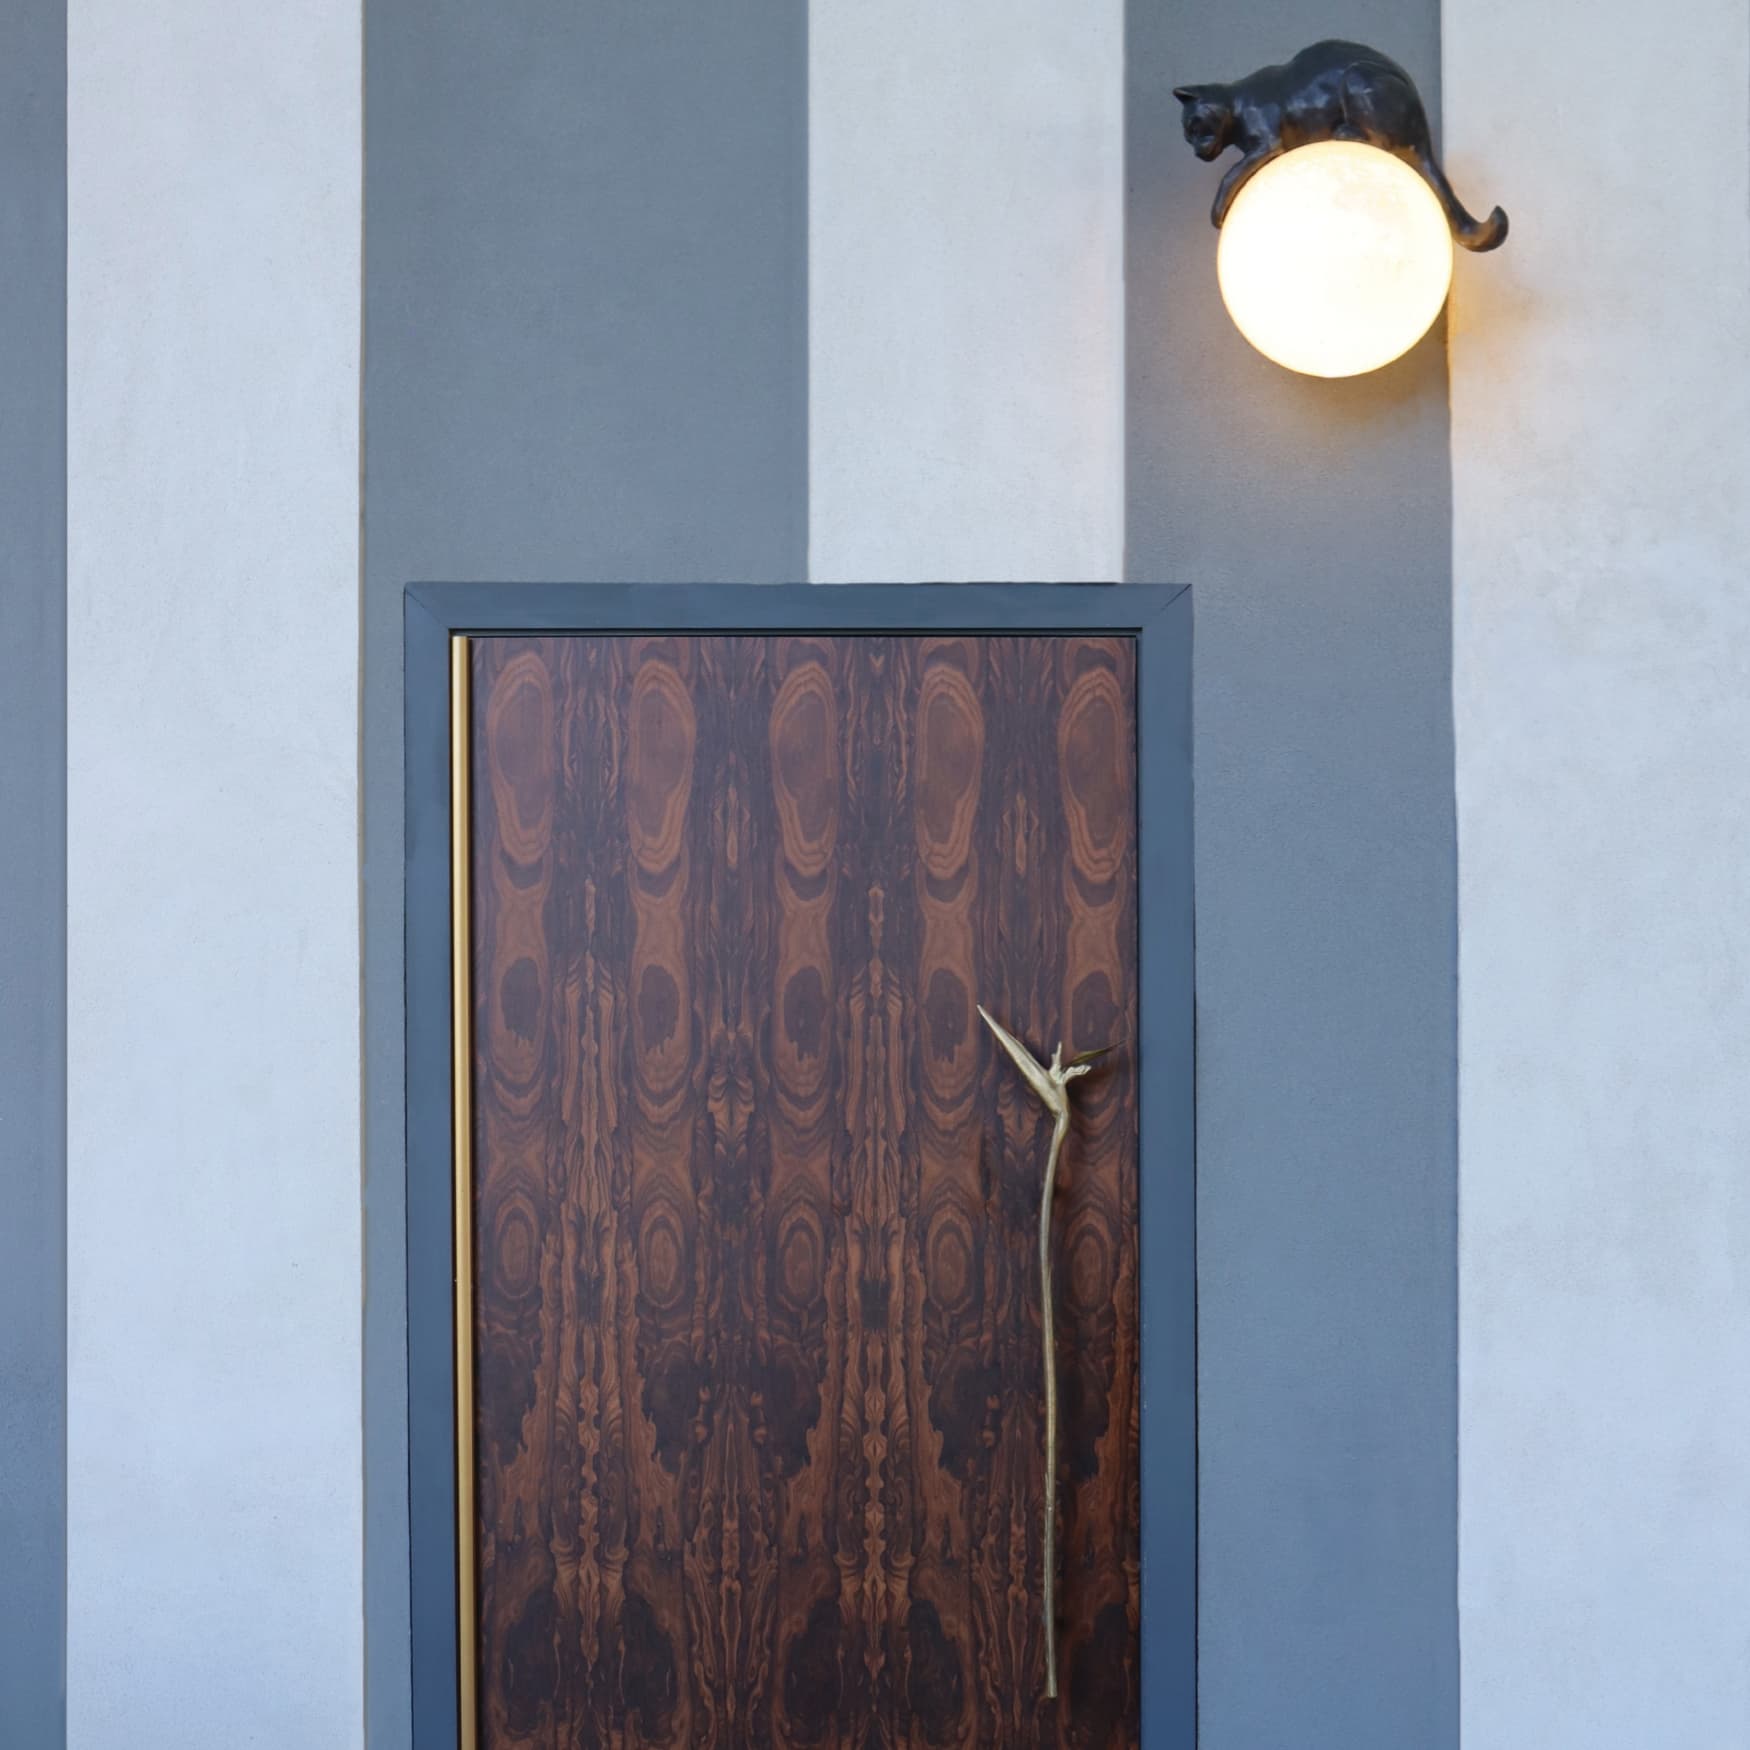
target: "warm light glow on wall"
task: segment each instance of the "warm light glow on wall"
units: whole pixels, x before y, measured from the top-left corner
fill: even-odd
[[[1249,342],[1267,357],[1297,372],[1330,378],[1376,370],[1411,348],[1433,323],[1448,295],[1454,254],[1447,218],[1428,183],[1409,165],[1377,147],[1341,140],[1301,146],[1263,166],[1241,190],[1221,228],[1217,265],[1221,291],[1230,315]]]

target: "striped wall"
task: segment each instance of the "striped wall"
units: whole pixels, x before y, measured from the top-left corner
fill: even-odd
[[[409,580],[1004,578],[1188,580],[1196,596],[1202,1744],[1382,1750],[1725,1750],[1750,1718],[1750,1408],[1750,1109],[1742,1083],[1750,399],[1750,33],[1741,0],[1697,0],[1678,23],[1649,2],[1190,0],[644,0],[638,5],[315,0],[297,8],[0,4],[1,625],[15,658],[0,773],[0,946],[0,1743],[52,1747],[81,1749],[407,1746],[410,1597],[407,1578],[401,1016],[401,590]],[[1179,140],[1175,82],[1231,75],[1332,32],[1374,41],[1409,64],[1443,118],[1459,186],[1514,215],[1506,251],[1460,264],[1451,328],[1378,377],[1331,385],[1282,374],[1243,346],[1215,297],[1209,170]]]

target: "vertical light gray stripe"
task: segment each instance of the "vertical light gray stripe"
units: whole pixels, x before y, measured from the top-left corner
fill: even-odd
[[[1439,86],[1437,0],[1357,0],[1339,18],[1311,0],[1246,0],[1220,7],[1180,0],[1131,0],[1128,9],[1128,572],[1191,583],[1195,601],[1201,1513],[1201,1718],[1204,1750],[1340,1744],[1351,1750],[1449,1750],[1457,1743],[1455,1167],[1455,891],[1450,664],[1450,502],[1445,357],[1439,333],[1382,374],[1338,384],[1291,376],[1248,349],[1220,306],[1208,212],[1219,170],[1197,163],[1182,140],[1173,84],[1232,78],[1340,29],[1403,60],[1432,100]]]
[[[814,0],[810,50],[810,561],[812,577],[837,583],[875,578],[1114,580],[1123,568],[1122,0]]]
[[[64,4],[6,0],[0,6],[0,385],[0,642],[7,668],[0,690],[0,1092],[0,1577],[0,1743],[51,1750],[63,1742],[65,1722],[65,755],[66,579],[65,564],[66,12]]]
[[[281,1750],[355,1750],[362,1742],[357,716],[360,43],[356,0],[239,9],[227,0],[178,0],[174,7],[73,6],[68,20],[68,1731],[73,1750],[127,1750],[168,1741]]]
[[[803,0],[650,1],[611,9],[540,0],[513,13],[450,0],[367,0],[364,729],[366,1088],[367,1708],[372,1746],[404,1746],[409,1728],[402,1002],[402,587],[415,580],[770,580],[802,578],[806,563],[806,9]]]
[[[1750,1018],[1750,117],[1750,8],[1741,1],[1446,1],[1444,42],[1454,175],[1512,213],[1513,235],[1499,255],[1459,264],[1452,349],[1456,703],[1462,930],[1461,1529],[1464,1742],[1468,1750],[1632,1750],[1750,1744]],[[1706,127],[1680,172],[1621,118],[1622,93],[1676,92]],[[1557,56],[1564,71],[1561,127],[1540,127],[1535,116]]]

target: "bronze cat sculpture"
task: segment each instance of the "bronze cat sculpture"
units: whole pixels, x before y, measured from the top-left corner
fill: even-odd
[[[1459,201],[1435,155],[1426,112],[1414,82],[1401,66],[1377,51],[1355,43],[1327,39],[1302,51],[1285,64],[1264,67],[1233,83],[1180,86],[1172,93],[1183,105],[1183,133],[1201,161],[1212,161],[1231,145],[1243,154],[1223,176],[1212,210],[1213,223],[1219,228],[1244,184],[1268,162],[1300,146],[1332,140],[1354,141],[1378,147],[1409,163],[1430,185],[1445,211],[1455,240],[1466,249],[1479,252],[1497,248],[1508,235],[1508,217],[1498,205],[1485,220],[1475,219]]]

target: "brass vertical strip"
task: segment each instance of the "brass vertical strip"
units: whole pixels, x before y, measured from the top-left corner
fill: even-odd
[[[459,1750],[478,1750],[475,1413],[473,1327],[473,1036],[471,957],[471,646],[466,636],[451,639],[451,822],[454,1288],[454,1360],[456,1420],[456,1500]]]

